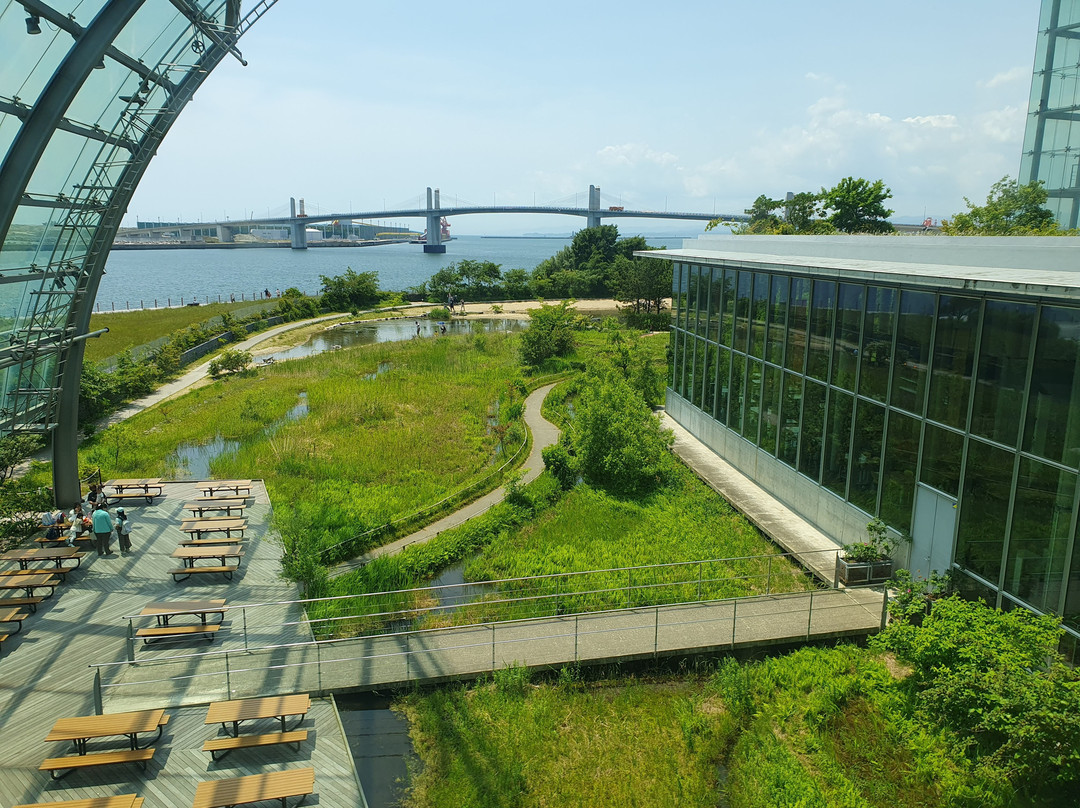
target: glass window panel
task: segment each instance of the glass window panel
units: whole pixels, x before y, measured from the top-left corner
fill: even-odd
[[[963,435],[927,423],[924,433],[922,463],[920,475],[922,482],[942,492],[954,497],[958,495],[961,463],[963,452]]]
[[[857,400],[856,405],[856,416],[852,454],[854,459],[848,498],[851,503],[872,515],[876,513],[878,486],[880,474],[882,436],[884,428],[885,411],[883,407],[864,400]]]
[[[800,435],[799,471],[816,481],[820,481],[820,469],[822,449],[822,440],[825,415],[825,402],[826,388],[822,385],[807,381],[804,393],[803,408]]]
[[[804,278],[793,278],[791,282],[789,319],[788,324],[788,337],[785,358],[785,367],[790,370],[803,373],[805,366],[806,336],[809,312],[810,281]]]
[[[1043,307],[1040,317],[1034,363],[1031,378],[1024,443],[1024,450],[1073,467],[1080,466],[1080,309]]]
[[[1058,612],[1073,513],[1073,498],[1076,485],[1076,475],[1033,460],[1022,458],[1018,473],[1005,579],[1004,590],[1042,611]]]
[[[715,341],[719,325],[719,316],[722,292],[722,285],[718,279],[722,278],[722,270],[717,268],[705,269],[708,287],[708,322],[704,335],[708,339]]]
[[[782,363],[783,355],[789,280],[786,276],[774,275],[772,279],[772,285],[769,305],[766,353],[765,357],[768,361],[778,365]]]
[[[680,332],[676,329],[672,329],[670,333],[670,351],[671,361],[668,366],[667,371],[668,378],[667,381],[669,387],[677,392],[676,381],[677,375],[676,370],[679,360],[679,338]]]
[[[955,577],[955,584],[958,592],[965,600],[981,600],[992,606],[996,603],[997,595],[996,588],[992,588],[987,586],[981,582],[966,574],[961,574]]]
[[[783,384],[781,418],[781,433],[778,454],[779,459],[793,467],[797,466],[798,440],[800,428],[803,380],[801,376],[793,373],[783,373]]]
[[[932,419],[962,430],[966,428],[972,375],[981,302],[975,299],[942,294],[939,303],[927,414]]]
[[[713,414],[715,405],[717,346],[706,343],[704,347],[707,357],[707,361],[702,379],[703,387],[703,394],[702,407],[703,411],[711,415]]]
[[[777,450],[777,440],[779,432],[780,394],[780,385],[781,373],[779,369],[765,364],[763,381],[761,411],[761,437],[760,446],[771,455],[775,455]]]
[[[695,265],[691,265],[687,291],[687,322],[686,327],[689,332],[694,333],[698,333],[698,295],[701,267]]]
[[[838,300],[836,320],[836,336],[833,360],[832,384],[849,391],[855,391],[856,372],[858,365],[861,328],[863,317],[862,307],[864,286],[840,283],[838,293]]]
[[[734,339],[733,346],[736,350],[745,352],[747,348],[748,325],[750,312],[751,296],[751,289],[753,273],[746,271],[739,271],[738,277],[735,306]]]
[[[744,390],[746,357],[733,352],[732,357],[731,380],[731,389],[728,413],[729,411],[728,427],[734,431],[741,433],[742,429],[742,417],[744,405],[743,396]]]
[[[720,327],[720,343],[728,346],[732,345],[735,311],[736,271],[731,269],[725,269],[723,275],[723,287],[722,316]]]
[[[685,302],[686,286],[688,282],[688,273],[687,266],[680,262],[675,262],[673,269],[673,281],[672,310],[673,320],[677,328],[685,328]]]
[[[881,402],[886,401],[894,329],[896,304],[898,295],[894,289],[869,286],[866,292],[866,309],[860,356],[860,370],[859,393]]]
[[[972,415],[971,432],[1010,446],[1016,446],[1029,359],[1029,351],[1034,321],[1035,306],[1015,302],[990,300],[986,303]]]
[[[704,338],[708,333],[709,311],[709,298],[711,282],[711,268],[702,266],[699,270],[698,294],[697,298],[698,304],[698,313],[696,334]]]
[[[813,300],[810,318],[810,329],[807,365],[807,374],[822,381],[828,381],[833,332],[833,323],[836,298],[836,283],[829,281],[814,281],[813,290]]]
[[[764,355],[765,331],[765,323],[768,306],[768,294],[769,276],[764,273],[755,273],[753,282],[753,286],[750,319],[749,347],[748,352],[753,356],[760,358]]]
[[[1008,521],[1008,507],[1012,476],[1014,455],[1007,451],[970,439],[960,508],[956,556],[957,563],[991,582],[998,581],[1006,525]]]
[[[834,389],[829,396],[829,417],[826,437],[822,481],[825,486],[843,498],[846,494],[851,438],[850,434],[853,414],[854,399],[852,395]]]
[[[919,445],[919,424],[915,419],[896,412],[889,412],[888,417],[885,455],[882,473],[882,484],[880,517],[889,525],[903,533],[910,532],[916,481],[916,468]]]
[[[688,337],[689,354],[688,359],[689,370],[687,376],[687,383],[688,395],[694,407],[701,407],[701,378],[703,357],[702,352],[702,341],[692,337]]]
[[[717,391],[714,416],[720,423],[727,424],[727,411],[730,394],[730,380],[731,352],[725,348],[719,348],[716,382]]]
[[[894,373],[892,384],[891,405],[922,415],[933,322],[935,297],[932,293],[906,291],[901,292],[895,351]]]
[[[688,371],[692,366],[692,344],[689,342],[690,338],[685,332],[681,332],[680,337],[680,351],[679,362],[677,370],[679,387],[678,388],[678,393],[685,398],[688,398],[687,391],[687,385]]]
[[[742,435],[756,445],[758,441],[758,429],[761,400],[762,372],[762,362],[750,358],[748,362],[748,367]]]

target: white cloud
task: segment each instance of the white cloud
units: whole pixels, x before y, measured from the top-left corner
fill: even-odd
[[[663,166],[675,166],[678,162],[677,156],[669,152],[660,152],[641,144],[627,144],[606,146],[600,149],[597,153],[603,162],[629,167],[634,167],[644,164],[649,164]]]
[[[1031,70],[1020,66],[1018,66],[997,74],[988,80],[977,82],[978,87],[990,89],[1009,84],[1018,81],[1028,82],[1031,78]]]
[[[914,124],[920,126],[925,126],[935,128],[955,128],[959,125],[956,115],[946,114],[944,115],[912,116],[903,119],[904,123]]]

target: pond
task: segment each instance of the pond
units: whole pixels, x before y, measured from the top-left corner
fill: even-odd
[[[429,338],[441,336],[443,327],[448,335],[518,332],[525,329],[529,323],[528,319],[512,318],[474,319],[454,319],[443,321],[434,321],[423,318],[404,318],[384,321],[347,323],[329,328],[313,335],[303,344],[287,348],[260,357],[262,361],[271,360],[275,362],[315,355],[327,351],[379,343]]]

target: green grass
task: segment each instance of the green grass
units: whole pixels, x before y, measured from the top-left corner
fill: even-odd
[[[260,305],[271,308],[278,300],[264,302],[212,303],[207,305],[113,313],[92,314],[90,325],[90,331],[108,327],[110,332],[101,336],[86,341],[85,358],[92,361],[100,361],[134,347],[151,342],[165,335],[184,329],[191,325],[205,322],[224,313],[250,309]]]
[[[489,429],[489,409],[508,394],[507,380],[516,374],[513,346],[508,338],[491,334],[480,351],[468,337],[380,344],[282,363],[213,383],[142,413],[124,424],[104,430],[84,446],[80,459],[84,465],[101,465],[104,476],[176,476],[177,469],[168,460],[181,443],[206,443],[220,436],[242,443],[238,453],[221,457],[210,466],[215,477],[263,477],[274,503],[276,523],[286,542],[301,541],[310,549],[324,548],[427,506],[490,474],[499,460],[497,432]],[[286,413],[297,404],[301,391],[306,393],[310,414],[305,418],[283,423]],[[522,438],[506,437],[512,449]]]

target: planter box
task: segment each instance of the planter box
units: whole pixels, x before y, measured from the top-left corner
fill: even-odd
[[[889,559],[881,561],[865,562],[850,561],[838,556],[836,563],[836,575],[838,580],[845,585],[855,585],[881,583],[889,579],[893,572],[893,560]]]

